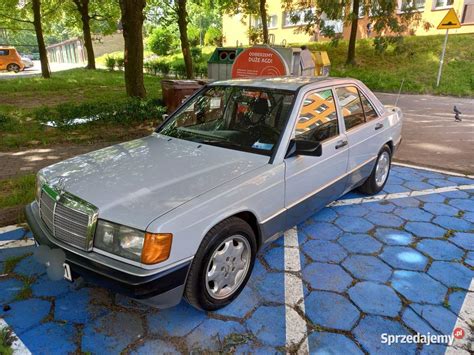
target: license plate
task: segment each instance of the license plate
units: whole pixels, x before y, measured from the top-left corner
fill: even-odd
[[[72,276],[70,268],[70,266],[66,263],[63,264],[64,270],[64,278],[67,280],[72,282]]]

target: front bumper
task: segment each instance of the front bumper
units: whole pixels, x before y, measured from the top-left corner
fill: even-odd
[[[158,307],[162,304],[171,305],[176,304],[181,300],[182,293],[191,261],[188,261],[170,269],[146,276],[138,276],[126,273],[96,262],[87,258],[60,247],[49,234],[45,232],[41,226],[42,222],[36,209],[34,209],[33,203],[25,207],[26,218],[29,226],[37,243],[41,245],[46,245],[52,248],[61,248],[65,253],[67,262],[70,266],[73,278],[81,276],[86,280],[121,294],[137,299],[148,299],[153,298]],[[178,299],[168,299],[170,296]],[[159,299],[161,295],[163,299]]]

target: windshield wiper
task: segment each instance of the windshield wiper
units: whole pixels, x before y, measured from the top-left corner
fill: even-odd
[[[236,148],[241,149],[245,148],[243,147],[239,144],[224,140],[217,140],[201,139],[203,140],[199,140],[198,143],[207,144],[211,145],[216,146],[227,148]]]

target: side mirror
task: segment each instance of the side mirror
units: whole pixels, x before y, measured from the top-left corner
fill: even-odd
[[[286,158],[299,155],[314,156],[322,156],[322,146],[320,142],[305,140],[291,139],[289,147],[287,153],[285,157]]]

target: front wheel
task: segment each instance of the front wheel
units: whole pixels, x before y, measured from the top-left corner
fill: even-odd
[[[376,163],[371,174],[367,180],[359,187],[359,191],[365,194],[372,195],[376,194],[382,190],[387,182],[390,171],[391,163],[391,150],[388,145],[384,145],[384,146],[379,153],[377,158]]]
[[[7,66],[7,70],[10,71],[16,72],[16,73],[20,71],[20,66],[18,64],[12,63]]]
[[[245,286],[249,278],[255,262],[257,247],[255,234],[250,226],[240,218],[232,217],[218,224],[209,231],[203,240],[193,261],[188,277],[185,290],[185,299],[196,308],[208,311],[213,311],[221,308],[232,302],[240,293]]]

